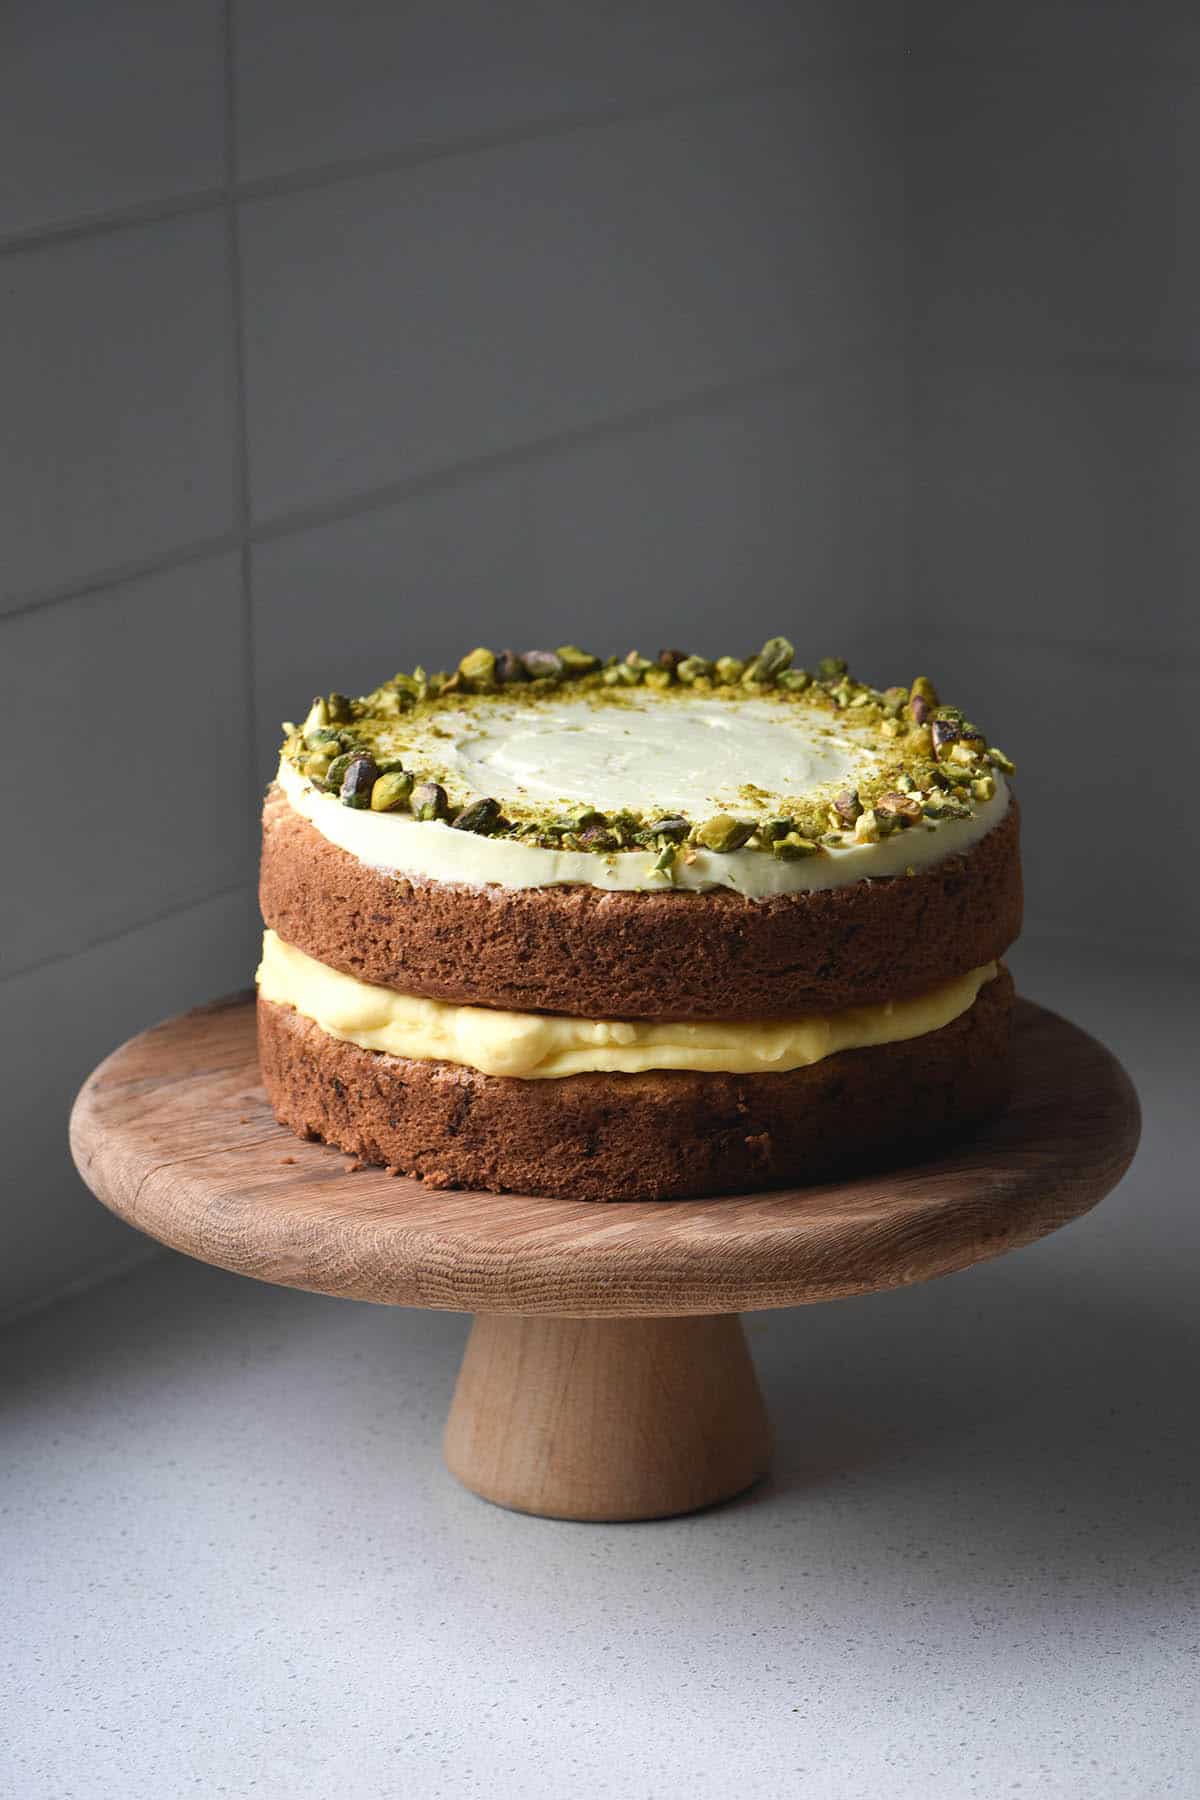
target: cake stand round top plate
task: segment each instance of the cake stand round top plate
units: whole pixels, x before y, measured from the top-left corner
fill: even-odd
[[[602,1204],[428,1188],[375,1168],[350,1172],[345,1154],[297,1139],[275,1122],[258,1080],[252,995],[238,995],[144,1031],[110,1056],[85,1083],[72,1113],[71,1146],[82,1178],[117,1215],[163,1243],[227,1270],[295,1287],[370,1301],[475,1312],[597,1317],[709,1314],[794,1305],[864,1293],[945,1274],[1041,1237],[1089,1209],[1117,1183],[1132,1157],[1140,1130],[1137,1098],[1124,1070],[1104,1047],[1065,1020],[1026,1001],[1017,1002],[1013,1097],[1007,1112],[968,1140],[909,1166],[813,1187],[690,1201]]]

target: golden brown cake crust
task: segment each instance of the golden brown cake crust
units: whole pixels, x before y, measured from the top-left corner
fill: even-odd
[[[362,1159],[422,1178],[427,1184],[590,1200],[659,1199],[755,1190],[813,1181],[870,1161],[905,1159],[996,1111],[1006,1096],[1013,987],[1004,969],[967,1012],[940,1030],[901,1043],[843,1052],[808,1068],[777,1074],[742,1076],[705,1073],[590,1074],[534,1081],[487,1076],[457,1065],[397,1058],[334,1039],[294,1009],[258,998],[260,1057],[266,1092],[280,1121],[302,1136],[321,1139]]]
[[[264,920],[286,941],[331,967],[376,985],[451,1002],[597,1018],[737,1019],[790,1016],[909,997],[1002,956],[1020,931],[1022,906],[1017,804],[971,849],[909,876],[752,901],[726,890],[710,892],[610,892],[582,886],[514,889],[413,881],[374,870],[328,841],[272,786],[264,808],[260,900]]]

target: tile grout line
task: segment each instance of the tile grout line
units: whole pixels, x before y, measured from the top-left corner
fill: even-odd
[[[223,0],[225,103],[224,138],[226,173],[225,226],[233,415],[233,447],[232,468],[234,525],[238,542],[242,619],[242,681],[247,754],[253,763],[257,739],[256,638],[253,611],[253,577],[250,531],[251,520],[244,286],[239,214],[235,194],[239,156],[237,125],[236,53],[234,0]],[[257,813],[253,804],[247,808],[247,851],[251,868],[257,854]]]
[[[114,931],[109,931],[67,950],[57,951],[18,968],[0,970],[0,991],[7,984],[122,941],[127,938],[222,900],[238,895],[253,896],[254,882],[249,872],[244,878],[193,898],[183,899],[147,916],[131,922]]]
[[[447,465],[283,513],[256,524],[248,521],[244,535],[251,545],[282,538],[416,496],[447,490],[512,465],[519,468],[572,448],[652,427],[736,401],[742,394],[751,395],[776,382],[798,381],[810,376],[822,379],[830,359],[817,357],[693,389],[680,396]],[[63,602],[241,546],[244,536],[235,529],[139,560],[113,566],[89,575],[84,580],[29,596],[7,609],[0,605],[0,621]],[[861,363],[862,347],[846,353],[847,368]],[[899,355],[899,345],[884,354]]]
[[[774,74],[740,84],[699,86],[691,90],[671,90],[647,97],[642,103],[540,119],[438,143],[388,150],[241,181],[232,167],[225,187],[194,190],[171,198],[143,202],[56,224],[0,235],[0,258],[25,254],[49,246],[208,210],[217,211],[232,198],[236,202],[255,201],[316,190],[377,175],[402,172],[530,143],[553,142],[592,131],[645,122],[688,109],[752,99],[798,87],[820,75],[903,75],[902,58],[881,55],[880,60],[815,61],[795,63]],[[226,157],[228,166],[231,115],[234,104],[233,0],[225,0],[227,118],[226,123]]]

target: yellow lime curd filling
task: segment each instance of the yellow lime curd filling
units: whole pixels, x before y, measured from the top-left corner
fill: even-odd
[[[957,977],[920,996],[782,1020],[681,1022],[596,1020],[459,1005],[404,994],[347,976],[306,955],[267,929],[257,979],[260,992],[267,1000],[292,1007],[334,1038],[399,1057],[452,1062],[494,1076],[541,1079],[591,1072],[639,1073],[654,1070],[686,1070],[734,1073],[773,1073],[808,1066],[844,1050],[894,1043],[936,1031],[967,1011],[998,968],[994,962]]]

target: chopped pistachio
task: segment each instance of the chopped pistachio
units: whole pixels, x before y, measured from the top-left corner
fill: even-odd
[[[680,663],[687,659],[687,653],[681,650],[673,649],[661,649],[657,659],[659,666],[668,670],[672,673],[676,671]]]
[[[660,666],[653,666],[645,672],[644,679],[646,685],[660,691],[665,690],[671,686],[674,678],[671,669]]]
[[[988,758],[993,765],[1007,775],[1013,775],[1016,771],[1016,765],[1006,754],[994,745],[989,747]]]
[[[932,743],[935,757],[942,761],[942,753],[959,739],[959,725],[955,721],[945,718],[935,718],[931,727]]]
[[[606,825],[608,822],[605,814],[593,808],[585,806],[550,820],[547,828],[550,832],[560,834],[579,833],[594,825]]]
[[[568,644],[557,647],[557,654],[567,675],[573,677],[578,677],[590,673],[599,667],[599,658],[574,645]]]
[[[673,875],[675,862],[678,855],[678,844],[669,841],[659,852],[652,866],[652,872]]]
[[[677,667],[676,672],[679,681],[685,685],[693,685],[698,679],[711,676],[714,665],[706,659],[695,655],[691,655],[684,658]]]
[[[909,826],[921,817],[921,805],[917,800],[907,793],[897,790],[884,792],[875,802],[875,809],[880,818],[888,818],[896,825],[903,827]]]
[[[857,790],[846,790],[837,795],[832,804],[831,818],[835,824],[848,829],[853,827],[864,811]]]
[[[971,791],[974,798],[981,802],[986,802],[994,798],[996,787],[994,778],[989,774],[985,774],[971,781]]]
[[[878,818],[873,808],[868,808],[863,811],[855,822],[854,835],[856,843],[869,843],[878,841],[881,835]]]
[[[335,724],[348,723],[353,719],[352,703],[348,697],[338,692],[331,692],[328,696],[326,702],[327,718],[329,723]]]
[[[794,647],[785,637],[777,636],[767,640],[758,654],[747,663],[741,679],[743,685],[770,685],[786,669],[790,667],[794,657]]]
[[[784,860],[794,860],[818,854],[821,847],[818,843],[795,832],[791,832],[775,841],[771,845],[773,855]]]
[[[848,665],[845,658],[827,657],[821,659],[817,666],[818,678],[824,682],[834,682],[845,676],[848,672]]]
[[[495,679],[498,684],[505,685],[527,679],[527,674],[520,657],[510,649],[501,652],[496,658],[495,671]]]
[[[718,814],[696,827],[692,834],[695,841],[708,850],[723,854],[730,853],[745,845],[756,829],[755,821],[739,820],[728,814]]]
[[[330,723],[330,718],[327,703],[323,696],[315,696],[311,704],[310,709],[301,727],[302,732],[306,737],[308,732],[320,728],[327,727]]]
[[[677,844],[686,837],[690,828],[688,820],[681,815],[666,815],[650,822],[646,828],[649,835],[653,838],[664,838]]]
[[[784,691],[791,692],[802,692],[811,686],[812,677],[808,670],[802,669],[784,669],[777,678],[777,686]]]
[[[714,666],[716,678],[723,683],[731,685],[739,683],[745,671],[745,663],[740,659],[730,656],[723,656],[718,658]]]

